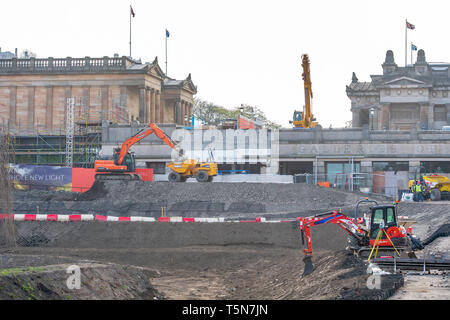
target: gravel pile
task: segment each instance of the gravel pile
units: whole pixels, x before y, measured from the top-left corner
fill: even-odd
[[[109,182],[96,182],[91,190],[83,194],[63,192],[52,193],[35,191],[31,192],[17,192],[15,199],[14,208],[16,213],[33,213],[37,212],[55,214],[86,213],[121,216],[140,215],[157,217],[161,215],[161,208],[165,206],[167,215],[176,216],[212,216],[247,217],[268,215],[299,216],[309,215],[333,209],[354,206],[356,201],[363,198],[363,194],[350,192],[304,184],[236,183],[180,183],[135,181],[131,182],[109,181]]]

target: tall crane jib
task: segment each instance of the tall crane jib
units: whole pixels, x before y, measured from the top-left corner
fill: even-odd
[[[295,128],[313,128],[318,126],[318,123],[314,117],[312,113],[312,98],[313,98],[311,77],[310,70],[310,63],[309,58],[307,54],[302,54],[302,66],[303,70],[302,77],[304,84],[304,88],[305,104],[302,111],[294,111],[293,120],[289,122],[292,123]]]

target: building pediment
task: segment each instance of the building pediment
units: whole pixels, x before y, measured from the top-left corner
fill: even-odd
[[[150,64],[149,65],[148,70],[147,74],[148,73],[155,76],[161,78],[162,80],[165,76],[164,72],[163,72],[158,63],[157,56],[154,61]]]
[[[413,87],[419,86],[423,86],[427,84],[425,82],[409,77],[404,76],[385,82],[384,84],[387,86],[392,86],[390,87],[399,86],[415,86]]]
[[[196,87],[191,79],[191,74],[189,74],[186,80],[183,81],[183,88],[186,90],[190,91],[195,94],[196,92],[197,94],[197,87]]]

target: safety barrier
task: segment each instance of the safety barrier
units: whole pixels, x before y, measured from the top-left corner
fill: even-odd
[[[234,220],[223,217],[161,217],[155,218],[151,217],[131,216],[127,217],[109,216],[86,214],[69,215],[63,214],[64,215],[52,214],[0,214],[0,219],[12,219],[15,221],[57,221],[61,222],[82,221],[96,221],[119,222],[201,222],[206,223],[229,222],[255,223],[268,222],[291,222],[296,221],[295,219],[289,220],[267,220],[262,217],[256,217],[255,220]]]
[[[0,214],[0,219],[12,219],[15,221],[57,221],[61,222],[82,221],[96,221],[119,222],[200,222],[207,223],[228,222],[251,223],[285,223],[298,221],[302,219],[298,217],[294,219],[278,220],[267,220],[263,217],[257,217],[253,220],[235,220],[223,217],[160,217],[156,218],[152,217],[134,216],[109,216],[86,214],[61,215],[55,214]],[[302,218],[311,221],[315,221],[321,218],[315,216]],[[361,225],[364,221],[364,218],[357,218],[356,222]],[[398,219],[408,219],[408,216],[399,216]],[[356,220],[351,217],[352,222]]]

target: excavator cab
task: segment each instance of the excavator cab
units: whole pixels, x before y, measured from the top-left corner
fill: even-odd
[[[122,166],[126,166],[126,168],[125,172],[134,172],[136,168],[135,154],[132,152],[128,152],[125,156],[123,161]],[[119,158],[121,149],[119,148],[115,148],[114,150],[113,157],[114,163],[117,167],[119,164]]]
[[[395,205],[384,205],[382,206],[376,206],[372,208],[371,213],[371,219],[369,235],[370,245],[373,246],[376,242],[377,237],[379,234],[379,240],[378,245],[384,247],[391,247],[392,245],[402,247],[407,246],[407,236],[405,228],[403,226],[399,226],[397,218],[396,207]],[[383,228],[386,231],[380,233]],[[390,238],[388,240],[387,234]]]
[[[293,121],[301,121],[303,116],[302,113],[304,112],[298,111],[294,111],[293,117]]]
[[[376,206],[372,208],[371,217],[370,233],[369,234],[370,239],[375,239],[378,233],[381,228],[385,228],[387,229],[391,227],[397,227],[397,221],[395,211],[395,206]],[[382,235],[382,239],[386,239],[384,232]]]

